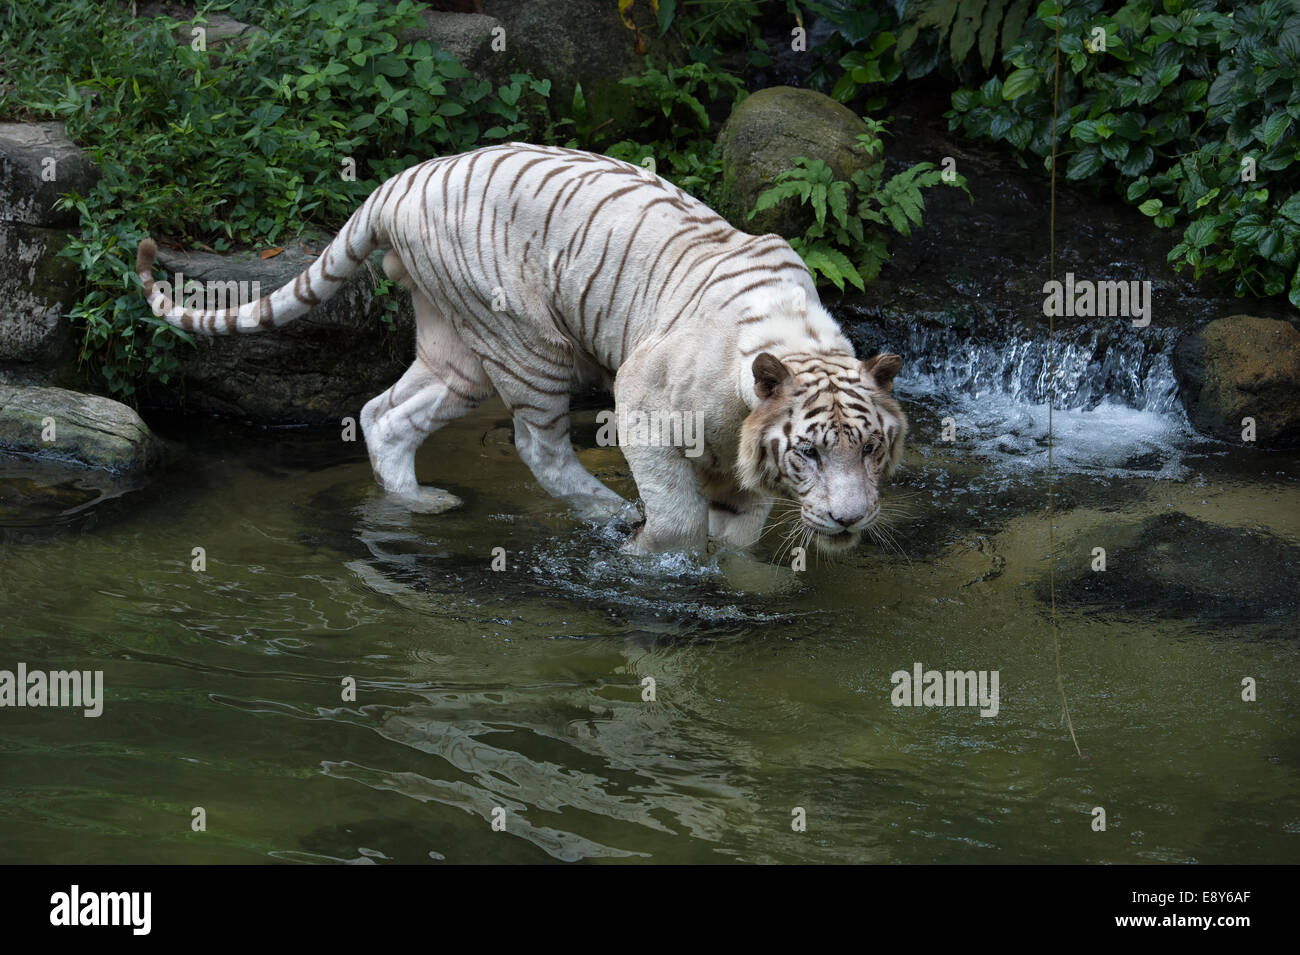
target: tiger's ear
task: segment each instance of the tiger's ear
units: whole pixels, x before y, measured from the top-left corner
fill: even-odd
[[[893,381],[896,375],[901,368],[902,360],[897,354],[887,353],[881,353],[869,359],[862,363],[862,371],[864,379],[873,382],[877,388],[886,392],[892,391]]]
[[[790,378],[790,371],[780,360],[770,353],[764,351],[755,358],[752,367],[755,394],[761,400],[766,399],[776,392],[786,380]]]

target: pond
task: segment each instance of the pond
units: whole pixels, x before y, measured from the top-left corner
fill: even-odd
[[[1167,363],[1139,360],[1139,383],[1117,400],[1061,401],[1054,415],[1055,586],[1065,688],[1083,760],[1062,723],[1051,627],[1046,479],[1046,406],[1011,373],[972,377],[959,361],[923,362],[924,343],[904,344],[918,370],[898,383],[915,434],[890,503],[889,539],[833,561],[811,555],[802,573],[770,562],[782,545],[777,528],[752,556],[622,558],[613,531],[575,524],[517,460],[504,407],[492,403],[434,436],[420,452],[420,478],[464,497],[465,509],[432,517],[392,507],[373,484],[362,446],[333,434],[252,432],[197,420],[160,428],[181,443],[181,463],[152,485],[85,508],[103,489],[65,480],[62,514],[23,507],[41,473],[12,463],[0,476],[8,508],[0,559],[1,668],[103,670],[105,702],[97,719],[69,709],[4,709],[0,726],[0,861],[60,863],[799,862],[1300,862],[1300,660],[1295,652],[1300,581],[1300,497],[1296,454],[1249,452],[1194,437],[1169,396]],[[970,706],[894,706],[892,674],[922,669],[997,672],[996,714]],[[627,497],[635,495],[619,451],[595,447],[595,409],[574,415],[582,462]],[[206,570],[192,569],[194,547],[205,549]],[[1243,701],[1243,679],[1255,681],[1257,700]],[[192,831],[194,809],[203,807],[206,831]]]

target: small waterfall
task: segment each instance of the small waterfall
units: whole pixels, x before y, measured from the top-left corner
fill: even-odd
[[[898,323],[858,317],[850,307],[839,317],[862,354],[882,350],[895,351],[905,359],[902,387],[981,398],[995,393],[1026,404],[1045,404],[1049,392],[1048,336],[1045,328],[1028,328],[1020,323],[983,321],[967,326],[947,326],[922,321],[900,328]],[[1127,319],[1108,319],[1106,326],[1091,325],[1057,328],[1052,338],[1051,363],[1056,408],[1092,410],[1104,401],[1156,414],[1180,413],[1171,355],[1178,331],[1172,328],[1134,328]]]
[[[1190,442],[1196,440],[1179,403],[1171,357],[1178,330],[1153,327],[1139,329],[1122,319],[1058,327],[1051,338],[1051,378],[1047,329],[988,317],[955,325],[935,321],[897,322],[849,308],[837,315],[861,355],[893,350],[905,359],[896,390],[913,418],[913,444],[947,445],[989,461],[991,475],[1017,480],[1035,480],[1046,469],[1049,444],[1054,449],[1056,470],[1105,478],[1134,477],[1181,480],[1189,474],[1181,459]],[[944,439],[937,430],[944,420],[953,423],[954,437]],[[1047,410],[1049,384],[1053,386],[1055,419],[1051,424]]]

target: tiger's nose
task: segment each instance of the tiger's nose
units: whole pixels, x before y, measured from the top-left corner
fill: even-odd
[[[859,523],[864,517],[866,513],[860,513],[850,516],[839,516],[832,512],[829,515],[833,521],[845,528],[851,527]]]

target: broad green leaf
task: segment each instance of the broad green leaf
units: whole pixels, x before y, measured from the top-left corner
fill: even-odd
[[[1037,70],[1029,68],[1021,68],[1009,75],[1003,85],[1001,94],[1004,100],[1014,100],[1037,89],[1041,81]]]
[[[1104,163],[1104,158],[1096,146],[1089,146],[1072,156],[1067,166],[1066,173],[1066,178],[1070,180],[1079,180],[1088,178],[1101,169]]]

